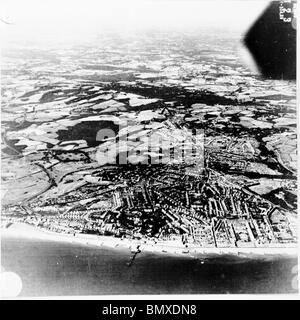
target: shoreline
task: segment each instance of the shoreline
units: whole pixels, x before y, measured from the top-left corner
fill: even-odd
[[[229,247],[225,248],[207,247],[202,247],[191,245],[189,245],[187,249],[182,243],[181,245],[168,243],[149,241],[145,243],[141,240],[122,239],[110,236],[82,234],[76,233],[75,235],[69,234],[58,233],[35,227],[35,226],[23,223],[14,223],[7,228],[1,228],[1,237],[3,236],[23,237],[33,239],[40,239],[48,241],[65,242],[84,245],[100,247],[109,249],[124,250],[128,250],[128,254],[138,254],[142,252],[164,255],[168,255],[192,258],[198,258],[210,256],[226,256],[230,255],[239,258],[250,258],[287,257],[298,257],[298,247],[270,247]]]

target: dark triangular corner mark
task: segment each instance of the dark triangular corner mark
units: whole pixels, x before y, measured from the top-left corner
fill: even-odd
[[[289,2],[279,1],[272,1],[263,13],[253,25],[244,38],[244,42],[252,55],[259,69],[264,77],[274,79],[279,79],[292,80],[296,79],[296,34],[295,21],[293,21],[293,9],[294,1]]]

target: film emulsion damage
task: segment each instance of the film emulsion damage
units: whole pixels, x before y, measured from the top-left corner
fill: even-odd
[[[296,1],[272,1],[263,13],[254,24],[246,35],[245,39],[245,43],[257,63],[259,69],[266,78],[277,79],[296,79]]]

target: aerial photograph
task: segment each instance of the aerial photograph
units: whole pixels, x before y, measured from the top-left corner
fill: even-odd
[[[248,45],[254,35],[248,30],[270,5],[274,13],[267,23],[282,24],[290,37],[288,46],[295,47],[290,36],[297,32],[293,17],[296,1],[195,1],[189,0],[61,1],[5,1],[0,23],[3,40],[1,51],[1,268],[2,296],[18,297],[118,295],[205,294],[298,294],[297,132],[295,64],[285,71],[265,75]]]

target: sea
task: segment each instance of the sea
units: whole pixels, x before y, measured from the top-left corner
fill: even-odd
[[[32,238],[3,235],[1,240],[2,254],[1,264],[2,270],[14,272],[19,275],[22,281],[22,289],[20,296],[26,297],[47,296],[107,295],[142,294],[262,294],[298,293],[295,284],[297,258],[277,257],[260,258],[256,259],[245,257],[221,255],[192,257],[186,256],[179,256],[161,253],[152,253],[140,252],[130,267],[128,263],[132,255],[129,249],[119,248],[112,248]]]

